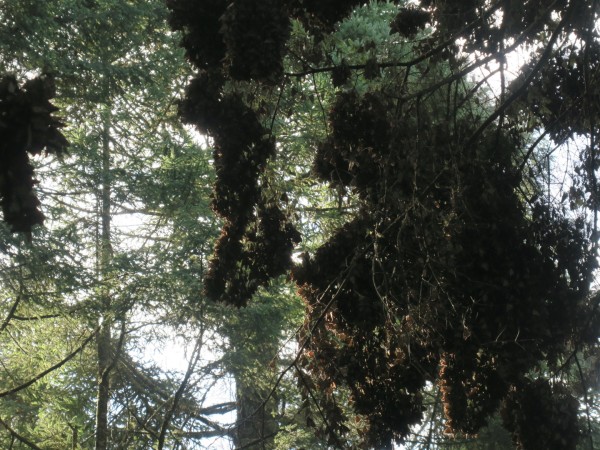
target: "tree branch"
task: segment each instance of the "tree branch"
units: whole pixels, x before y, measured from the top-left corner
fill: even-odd
[[[12,437],[16,438],[18,440],[29,447],[35,450],[44,450],[23,436],[18,433],[13,429],[1,418],[0,419],[0,424],[5,427]]]
[[[11,319],[13,318],[17,308],[21,300],[21,297],[22,296],[18,295],[11,308],[7,316],[0,327],[0,332],[4,331],[5,329],[8,325]]]
[[[450,45],[454,44],[459,38],[478,24],[488,19],[491,15],[495,13],[501,5],[502,1],[497,1],[486,13],[467,25],[434,48],[411,60],[402,62],[396,61],[381,62],[377,64],[380,68],[403,67],[411,67],[433,56],[442,51]],[[330,72],[336,69],[336,66],[327,66],[329,67],[311,68],[303,72],[291,73],[285,73],[286,76],[299,78],[318,73]],[[347,67],[352,70],[366,69],[366,64],[347,65]]]
[[[73,358],[84,349],[87,344],[92,340],[99,331],[99,327],[94,330],[94,331],[79,347],[62,360],[34,377],[30,380],[14,388],[4,392],[0,392],[0,398],[8,396],[20,391],[28,387],[36,382],[48,374],[57,369],[61,367]]]

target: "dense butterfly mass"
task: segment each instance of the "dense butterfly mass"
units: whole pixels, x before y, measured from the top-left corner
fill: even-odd
[[[318,46],[362,1],[214,1],[168,0],[173,28],[181,31],[188,58],[198,70],[180,105],[181,118],[213,138],[216,175],[212,208],[225,220],[204,285],[208,296],[239,306],[245,305],[257,288],[289,270],[306,304],[306,320],[301,335],[301,372],[305,387],[321,399],[322,428],[317,431],[341,447],[352,418],[335,402],[337,386],[347,389],[367,447],[386,448],[394,441],[401,441],[424,416],[424,388],[431,382],[440,386],[448,434],[474,435],[498,410],[518,449],[574,449],[580,434],[577,399],[558,381],[547,381],[538,369],[543,366],[558,374],[576,352],[596,345],[598,334],[597,298],[589,292],[596,261],[596,226],[575,210],[567,212],[540,195],[539,179],[522,171],[533,132],[548,133],[558,141],[577,135],[591,136],[590,145],[582,154],[573,196],[585,197],[588,208],[597,209],[595,121],[598,115],[597,46],[592,2],[531,0],[522,2],[422,1],[420,7],[400,7],[389,28],[403,42],[435,24],[406,59],[397,62],[391,81],[365,93],[353,88],[350,81],[362,74],[365,80],[379,79],[395,62],[369,56],[367,65],[331,64],[313,53],[303,60],[305,73],[328,72],[336,94],[327,114],[327,137],[316,146],[312,167],[315,181],[326,183],[356,201],[354,215],[319,247],[292,268],[291,253],[301,236],[283,211],[283,205],[265,192],[265,168],[281,152],[264,109],[247,100],[246,92],[299,79],[303,74],[285,75],[291,24],[302,26]],[[505,46],[537,43],[544,32],[548,43],[533,50],[533,60],[501,97],[497,109],[475,113],[471,100],[481,94],[455,82],[472,63],[460,53],[477,51],[481,58],[496,55],[502,61]],[[424,81],[435,64],[456,72],[420,89],[407,85],[412,70],[420,70]],[[579,43],[553,50],[558,37],[574,35]],[[463,37],[462,50],[454,44]]]
[[[30,233],[34,225],[42,224],[44,217],[40,209],[40,203],[34,191],[34,169],[30,161],[30,155],[37,155],[44,151],[51,154],[59,155],[64,153],[68,143],[60,131],[63,124],[51,114],[59,110],[48,101],[55,96],[53,79],[49,74],[27,81],[22,88],[14,77],[6,76],[0,79],[0,197],[4,221],[10,226],[12,231]]]
[[[275,142],[269,131],[261,122],[265,118],[245,104],[240,94],[223,92],[227,75],[236,80],[258,79],[273,82],[282,76],[282,53],[289,31],[289,20],[275,2],[238,2],[226,10],[224,2],[195,3],[190,14],[182,2],[173,1],[168,4],[173,10],[171,21],[173,28],[186,30],[183,42],[190,60],[201,71],[189,85],[180,109],[183,120],[196,126],[199,131],[210,134],[214,141],[214,161],[217,177],[212,205],[215,212],[225,220],[205,282],[206,293],[212,298],[222,298],[231,303],[243,306],[260,286],[268,284],[270,279],[286,272],[290,268],[292,247],[300,241],[300,235],[287,219],[275,202],[262,198],[259,179],[267,161],[275,152]],[[222,17],[214,12],[223,10]]]

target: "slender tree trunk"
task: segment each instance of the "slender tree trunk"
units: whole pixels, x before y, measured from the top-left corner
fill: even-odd
[[[98,364],[98,384],[96,414],[96,450],[106,450],[108,441],[108,408],[110,393],[110,380],[109,376],[110,358],[110,346],[111,334],[109,321],[105,320],[102,324],[97,340]]]
[[[110,112],[108,106],[103,122],[102,145],[102,177],[100,214],[101,230],[99,242],[99,279],[101,283],[100,292],[100,299],[102,310],[100,328],[97,339],[98,383],[96,414],[96,450],[106,450],[108,442],[108,410],[110,394],[110,371],[112,363],[111,350],[111,328],[113,320],[110,314],[111,306],[110,288],[108,284],[107,275],[112,256],[111,239],[111,194],[110,161],[111,157],[110,146]]]

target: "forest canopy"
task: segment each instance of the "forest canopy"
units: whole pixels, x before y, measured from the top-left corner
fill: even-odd
[[[57,239],[71,239],[77,227],[96,228],[87,252],[95,258],[87,281],[76,271],[69,275],[73,293],[91,293],[81,309],[65,298],[52,319],[80,317],[80,345],[64,364],[93,340],[96,344],[95,449],[111,448],[108,430],[114,426],[125,445],[180,445],[185,424],[198,421],[202,436],[230,435],[241,449],[274,443],[275,430],[303,422],[324,448],[387,448],[406,441],[437,407],[428,403],[432,389],[438,389],[446,437],[471,438],[499,417],[517,449],[594,449],[589,399],[598,353],[600,295],[594,289],[598,254],[600,74],[599,3],[595,0],[410,1],[268,0],[165,0],[168,11],[84,0],[56,15],[0,7],[6,39],[36,40],[16,25],[19,14],[53,22],[55,60],[48,60],[31,43],[21,44],[41,72],[25,82],[8,72],[0,81],[0,198],[4,220],[13,232],[34,233],[44,221],[31,156],[47,153],[66,156],[69,122],[77,123],[68,136],[84,158],[65,173],[68,182],[90,187],[96,225],[76,222]],[[237,420],[232,432],[188,406],[194,401],[186,393],[201,356],[196,350],[179,388],[152,376],[127,350],[139,311],[151,311],[172,327],[198,327],[197,349],[207,329],[218,330],[221,342],[231,343],[232,356],[222,359],[237,383]],[[116,209],[138,213],[138,203],[160,233],[152,250],[118,248],[111,213]],[[290,284],[302,299],[304,315],[295,335],[296,353],[266,385],[257,386],[250,373],[265,375],[274,363],[259,352],[261,344],[276,354],[294,299]],[[273,424],[276,410],[286,403],[275,392],[293,374],[299,390],[293,421]],[[289,305],[269,312],[273,329],[241,329],[245,319],[265,307],[265,297]],[[198,152],[177,119],[209,140],[210,157]],[[1,331],[9,325],[21,304],[22,278]],[[37,449],[24,433],[1,422],[13,439]],[[247,426],[259,411],[271,417],[259,432]],[[8,397],[30,385],[25,382],[0,394]],[[129,416],[110,412],[111,397]],[[57,278],[50,275],[39,284],[41,292]],[[122,295],[117,280],[132,277]],[[5,61],[21,58],[2,47]],[[164,279],[158,266],[174,268]],[[98,24],[120,26],[116,34]],[[124,432],[130,425],[144,437]]]

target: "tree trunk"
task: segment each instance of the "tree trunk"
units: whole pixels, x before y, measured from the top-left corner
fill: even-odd
[[[265,399],[270,391],[263,389],[257,388],[257,386],[240,380],[236,377],[237,422],[234,445],[236,449],[253,450],[261,450],[273,448],[273,441],[278,429],[276,418],[276,403],[273,398]]]
[[[110,165],[111,154],[110,149],[110,112],[108,106],[103,122],[102,145],[102,179],[100,209],[101,231],[98,244],[98,278],[100,282],[100,302],[101,306],[100,327],[97,339],[98,385],[96,411],[96,450],[106,450],[108,442],[108,410],[110,395],[110,370],[112,365],[111,348],[111,328],[113,320],[110,314],[111,304],[111,298],[110,289],[107,283],[107,274],[112,257],[111,240],[111,188]]]
[[[236,385],[236,424],[233,435],[235,449],[254,450],[266,450],[274,448],[274,439],[279,429],[278,414],[278,403],[273,390],[279,367],[278,355],[282,333],[287,325],[286,315],[281,310],[281,305],[265,298],[258,310],[252,305],[239,311],[234,321],[223,328],[228,346],[227,351],[228,357],[227,370],[234,378]]]
[[[98,384],[96,414],[96,450],[106,450],[108,441],[108,408],[110,393],[110,380],[109,376],[110,360],[110,349],[111,333],[109,320],[105,320],[102,324],[97,339],[98,373]]]

